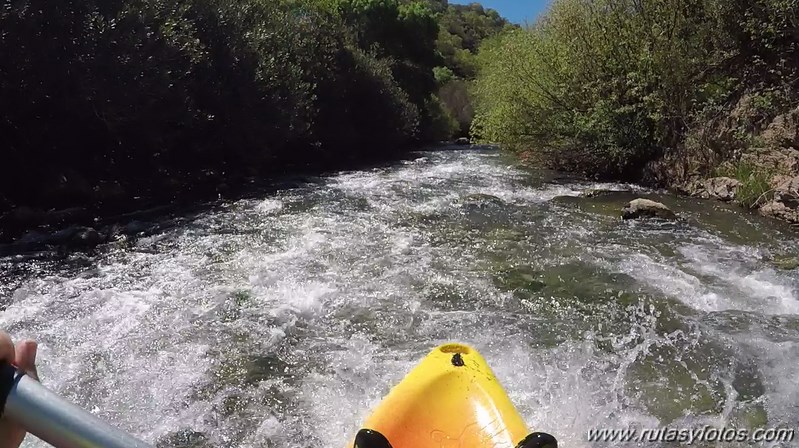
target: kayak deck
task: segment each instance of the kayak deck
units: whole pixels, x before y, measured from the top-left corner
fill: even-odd
[[[474,348],[461,344],[447,344],[436,348],[397,385],[391,391],[365,422],[364,428],[383,436],[392,448],[514,448],[529,434],[528,428],[485,360]],[[375,442],[363,442],[368,438],[362,438],[361,444],[372,444]],[[385,447],[359,446],[356,448],[381,448]]]

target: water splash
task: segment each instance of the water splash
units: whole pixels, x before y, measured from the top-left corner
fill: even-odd
[[[131,248],[58,264],[34,258],[0,260],[4,268],[0,325],[18,337],[35,337],[41,341],[41,373],[47,385],[111,421],[163,447],[344,446],[379,399],[434,345],[455,339],[475,345],[485,355],[532,428],[556,434],[565,446],[586,446],[588,428],[732,423],[746,426],[790,424],[797,410],[793,367],[799,357],[797,275],[772,269],[762,258],[766,251],[785,242],[778,239],[756,246],[730,241],[714,226],[622,222],[580,207],[564,207],[551,199],[592,189],[647,191],[630,186],[573,181],[552,183],[547,174],[521,169],[495,151],[427,152],[399,165],[321,177],[263,199],[243,199],[203,213],[184,224],[135,241]],[[701,223],[708,211],[698,206],[683,213]],[[32,439],[25,446],[43,446]]]

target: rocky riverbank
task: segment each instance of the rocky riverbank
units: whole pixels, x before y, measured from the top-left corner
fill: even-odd
[[[746,97],[733,112],[725,125],[715,127],[711,126],[706,131],[715,131],[715,141],[722,149],[711,160],[718,159],[719,153],[725,154],[729,157],[703,176],[695,172],[687,176],[673,176],[669,183],[671,189],[691,196],[738,203],[744,207],[758,211],[761,215],[786,221],[799,227],[799,107],[775,117],[766,124],[757,125],[752,112],[744,112],[747,108]],[[744,138],[731,138],[733,133],[747,131]],[[748,123],[750,126],[741,126],[741,122]],[[683,163],[682,172],[687,167]],[[671,172],[679,171],[672,167]]]

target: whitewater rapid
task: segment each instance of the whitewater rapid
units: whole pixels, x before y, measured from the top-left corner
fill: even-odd
[[[303,178],[259,196],[210,204],[124,246],[107,247],[94,255],[27,254],[0,259],[0,326],[16,338],[31,337],[40,341],[40,373],[44,384],[102,417],[159,447],[344,447],[373,406],[422,357],[437,344],[454,340],[474,345],[489,362],[530,426],[557,436],[563,447],[587,447],[588,429],[710,425],[740,427],[795,426],[799,408],[799,274],[780,270],[770,262],[775,256],[796,255],[795,235],[789,229],[725,205],[663,196],[636,186],[587,182],[522,168],[511,158],[493,150],[420,152],[405,161],[372,169]],[[679,222],[622,222],[617,215],[623,201],[641,195],[667,201],[684,219]],[[579,197],[582,192],[599,189],[621,191],[592,199]],[[29,438],[25,447],[45,446]]]

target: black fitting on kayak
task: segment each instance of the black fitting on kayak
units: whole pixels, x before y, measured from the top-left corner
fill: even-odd
[[[377,431],[368,429],[361,429],[357,434],[355,439],[354,448],[392,448],[392,447],[387,438]]]
[[[0,418],[4,414],[6,403],[10,393],[14,386],[24,374],[19,372],[11,365],[3,362],[0,366]]]
[[[463,359],[460,353],[455,353],[453,356],[451,361],[453,366],[460,367],[464,366],[465,364]]]
[[[518,444],[515,448],[558,448],[558,443],[554,436],[546,433],[534,432],[529,435]]]

